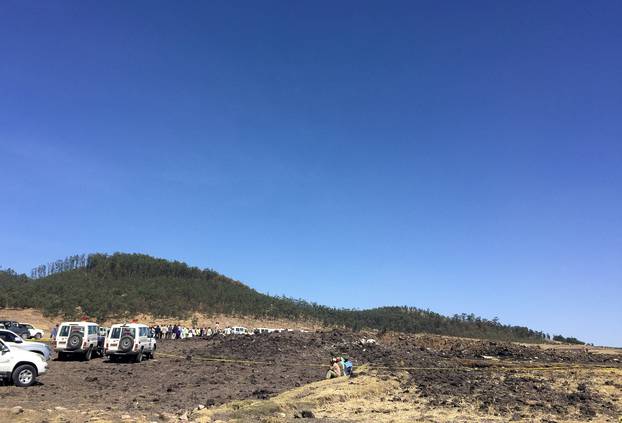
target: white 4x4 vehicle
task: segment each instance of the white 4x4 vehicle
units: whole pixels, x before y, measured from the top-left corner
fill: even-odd
[[[118,358],[123,357],[132,357],[135,362],[141,362],[143,358],[153,358],[156,350],[156,340],[152,335],[149,327],[143,324],[130,323],[128,324],[118,324],[112,325],[105,342],[104,352],[110,361],[114,361]]]
[[[4,380],[12,380],[15,385],[21,387],[30,386],[35,383],[37,376],[44,374],[47,370],[48,364],[40,355],[18,348],[7,346],[4,342],[0,340],[0,377]]]
[[[24,326],[28,329],[30,338],[40,339],[44,336],[44,331],[40,329],[36,328],[32,325],[27,323],[23,323]]]
[[[87,361],[91,359],[92,354],[98,352],[98,339],[99,327],[96,323],[86,322],[63,322],[59,328],[56,339],[56,348],[59,360],[65,359],[69,354],[79,354]]]

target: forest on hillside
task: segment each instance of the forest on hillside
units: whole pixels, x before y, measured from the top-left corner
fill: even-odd
[[[363,310],[333,308],[297,299],[262,294],[239,282],[226,277],[210,269],[200,269],[181,262],[154,258],[146,255],[117,253],[112,255],[100,254],[77,256],[53,262],[51,271],[44,265],[34,269],[31,277],[8,270],[0,271],[0,306],[41,309],[46,315],[60,315],[73,319],[85,316],[99,320],[118,317],[130,317],[140,313],[147,313],[159,317],[185,318],[196,312],[208,314],[222,314],[263,318],[279,318],[316,321],[328,326],[346,327],[353,330],[370,329],[416,333],[420,332],[467,337],[536,342],[552,339],[550,335],[524,327],[501,324],[497,319],[489,320],[470,314],[455,315],[450,317],[429,311],[411,307],[385,307]],[[580,343],[576,339],[555,335],[555,340]]]

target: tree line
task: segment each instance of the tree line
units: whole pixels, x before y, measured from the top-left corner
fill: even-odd
[[[222,314],[263,318],[274,318],[316,321],[325,325],[349,328],[353,330],[376,329],[383,331],[420,332],[469,337],[532,342],[540,342],[550,338],[547,334],[524,327],[500,324],[497,318],[490,320],[470,314],[455,315],[451,317],[412,307],[382,307],[364,310],[334,308],[298,299],[267,295],[209,269],[200,269],[181,262],[158,259],[146,255],[117,253],[112,255],[96,254],[86,255],[84,261],[70,261],[67,270],[58,271],[55,265],[52,272],[35,278],[19,275],[14,272],[0,271],[0,286],[5,306],[38,308],[48,315],[61,315],[72,319],[87,316],[99,320],[128,317],[143,313],[161,317],[187,318],[197,311],[209,315]],[[578,339],[564,338],[566,343]]]
[[[31,278],[34,279],[42,278],[57,273],[59,273],[86,267],[89,256],[84,254],[79,255],[69,256],[64,259],[60,259],[46,264],[42,264],[36,267],[31,270]]]

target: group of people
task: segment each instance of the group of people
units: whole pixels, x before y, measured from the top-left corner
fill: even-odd
[[[353,366],[352,362],[348,356],[342,356],[338,357],[331,358],[331,365],[329,369],[326,374],[326,379],[330,379],[335,378],[342,376],[346,376],[351,377],[353,374]]]
[[[205,327],[200,328],[188,327],[177,324],[175,325],[158,325],[150,327],[153,336],[157,339],[183,339],[195,337],[207,337],[221,332],[218,328],[214,329],[210,327],[204,328]]]

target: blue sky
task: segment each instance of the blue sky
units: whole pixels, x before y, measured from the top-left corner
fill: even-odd
[[[389,304],[410,305],[449,314],[467,312],[603,344],[622,345],[622,56],[621,4],[617,2],[526,1],[506,2],[189,2],[50,2],[2,1],[0,9],[0,265],[27,272],[35,265],[78,252],[142,252],[220,271],[264,292],[299,297],[329,305],[362,308]]]

